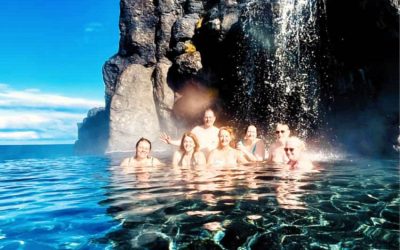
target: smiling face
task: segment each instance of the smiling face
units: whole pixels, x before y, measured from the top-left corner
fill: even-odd
[[[193,139],[189,136],[185,136],[183,140],[183,148],[185,151],[186,152],[190,152],[194,151],[195,147],[195,143]]]
[[[180,145],[180,151],[188,153],[189,152],[193,152],[193,151],[197,152],[199,149],[199,143],[197,138],[196,135],[190,132],[185,132],[182,137]]]
[[[150,151],[150,144],[146,141],[140,141],[137,146],[136,149],[136,158],[137,160],[141,160],[147,158],[148,158]]]
[[[255,126],[253,125],[249,125],[247,129],[245,138],[253,141],[254,140],[257,138],[257,130]]]
[[[303,141],[296,137],[291,137],[286,141],[284,149],[286,154],[286,155],[290,161],[298,161],[300,158],[305,147]]]
[[[221,129],[219,132],[219,143],[220,147],[224,147],[229,146],[230,143],[232,139],[231,137],[231,133],[228,131],[224,129]]]
[[[216,119],[214,112],[212,110],[209,110],[205,111],[203,119],[205,129],[206,128],[208,128],[213,126]]]
[[[281,143],[285,143],[286,139],[289,137],[290,133],[289,127],[287,125],[283,124],[277,124],[275,132],[277,140],[281,142]]]

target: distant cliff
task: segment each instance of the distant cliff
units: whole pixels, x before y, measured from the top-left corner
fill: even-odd
[[[399,53],[399,10],[394,1],[384,0],[380,1],[368,0],[351,1],[337,0],[308,0],[302,13],[304,24],[296,30],[289,18],[287,29],[284,33],[281,14],[293,15],[289,1],[205,0],[121,0],[119,51],[104,64],[103,73],[106,90],[106,109],[88,117],[79,128],[79,139],[76,144],[78,151],[82,151],[88,145],[93,145],[93,152],[132,151],[135,141],[142,136],[154,140],[158,139],[159,131],[166,131],[178,137],[177,128],[192,125],[206,106],[215,106],[220,112],[220,118],[240,125],[249,122],[255,122],[264,133],[269,132],[271,124],[278,120],[285,120],[294,128],[299,130],[306,125],[308,131],[323,129],[330,132],[333,138],[367,153],[381,153],[390,148],[398,133]],[[286,67],[284,74],[276,70],[277,66]],[[286,33],[293,36],[279,37]],[[360,126],[367,129],[359,132]]]
[[[78,139],[75,143],[75,151],[79,154],[83,154],[104,153],[108,143],[109,119],[107,112],[104,108],[92,108],[88,113],[86,118],[82,122],[78,124]]]

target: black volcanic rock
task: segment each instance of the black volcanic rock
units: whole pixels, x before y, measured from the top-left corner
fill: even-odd
[[[355,1],[333,0],[320,0],[298,1],[294,9],[284,5],[283,1],[216,0],[121,0],[119,52],[104,64],[103,73],[106,89],[106,109],[102,118],[89,118],[85,123],[108,120],[103,124],[98,124],[96,131],[103,129],[101,138],[108,138],[106,151],[130,151],[139,134],[156,141],[161,130],[171,133],[177,139],[182,131],[176,131],[177,121],[183,124],[192,124],[200,121],[190,120],[200,115],[186,116],[174,107],[185,86],[193,83],[219,95],[213,106],[222,111],[219,118],[239,128],[250,122],[260,127],[260,132],[266,134],[277,120],[286,122],[301,135],[311,137],[320,135],[321,129],[325,138],[333,138],[333,144],[342,143],[347,150],[351,149],[369,155],[389,154],[396,152],[393,148],[399,133],[399,7],[395,1],[359,0]],[[79,145],[90,145],[93,132],[83,132],[91,126],[81,125]],[[142,87],[146,89],[146,94],[135,92]],[[150,113],[146,111],[149,106],[155,107]],[[187,44],[193,45],[190,49]]]

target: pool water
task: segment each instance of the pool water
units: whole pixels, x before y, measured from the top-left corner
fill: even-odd
[[[24,158],[20,153],[17,157],[0,158],[0,249],[399,249],[399,210],[400,206],[399,189],[399,159],[375,160],[349,157],[318,162],[319,168],[313,171],[290,170],[284,167],[264,164],[239,166],[232,168],[215,167],[175,168],[170,166],[122,170],[118,165],[121,157],[91,157],[73,156],[66,146],[66,155],[54,154],[51,146],[40,146],[48,147],[48,156],[35,157],[33,153]]]

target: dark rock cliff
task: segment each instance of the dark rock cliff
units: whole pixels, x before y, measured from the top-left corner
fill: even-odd
[[[106,125],[98,124],[98,129],[104,129],[101,144],[104,151],[119,151],[132,150],[135,141],[143,136],[156,141],[160,131],[166,131],[178,137],[181,129],[196,123],[205,107],[212,106],[218,110],[220,123],[242,126],[249,122],[256,123],[264,133],[268,133],[274,121],[286,121],[301,134],[310,137],[320,135],[367,154],[389,153],[398,133],[399,117],[398,55],[399,29],[399,8],[393,1],[362,0],[349,2],[333,0],[310,0],[305,2],[306,6],[288,6],[287,1],[205,0],[120,0],[120,44],[118,53],[108,60],[103,67],[106,99]],[[86,130],[91,126],[84,126],[79,131],[79,143],[92,140]]]

